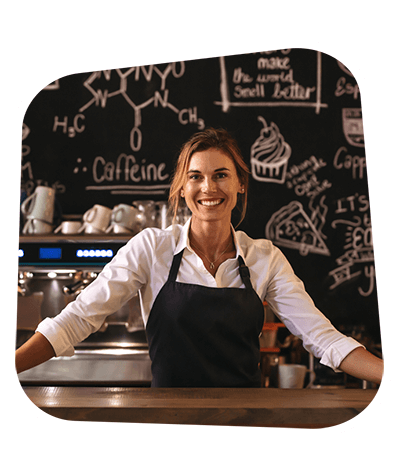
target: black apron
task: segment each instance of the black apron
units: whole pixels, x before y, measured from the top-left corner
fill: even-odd
[[[176,278],[184,250],[174,256],[168,279],[155,299],[146,327],[150,356],[152,363],[152,387],[261,387],[261,382],[259,336],[262,330],[264,319],[263,304],[251,285],[249,271],[239,255],[239,271],[246,288],[216,288],[176,282]]]

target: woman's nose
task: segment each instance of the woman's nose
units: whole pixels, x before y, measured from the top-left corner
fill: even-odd
[[[215,192],[216,190],[216,186],[215,182],[211,179],[209,179],[205,178],[202,184],[202,192],[204,193],[211,192]]]

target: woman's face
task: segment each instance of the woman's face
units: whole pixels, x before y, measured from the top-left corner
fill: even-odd
[[[200,220],[203,221],[231,221],[231,213],[237,202],[237,194],[242,192],[243,187],[240,183],[237,173],[235,165],[231,158],[223,152],[214,148],[194,153],[191,158],[186,175],[186,179],[182,189],[182,192],[188,207],[192,213],[192,221]]]

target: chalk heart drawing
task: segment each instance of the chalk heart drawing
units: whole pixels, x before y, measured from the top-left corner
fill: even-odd
[[[297,201],[293,201],[280,209],[272,215],[266,226],[265,233],[267,238],[274,242],[276,245],[299,250],[300,254],[306,256],[309,252],[329,256],[330,253],[322,238],[322,233],[317,228],[315,224],[305,212],[301,203]],[[321,225],[325,222],[321,220]],[[326,209],[324,213],[326,216]]]
[[[284,139],[275,123],[268,124],[260,115],[257,119],[263,123],[263,127],[260,132],[260,135],[251,147],[250,158],[252,177],[256,180],[262,182],[267,182],[283,184],[285,180],[288,162],[291,155],[291,147]]]

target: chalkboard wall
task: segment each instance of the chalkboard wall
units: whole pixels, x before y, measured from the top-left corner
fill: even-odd
[[[286,49],[248,54],[84,73],[64,77],[51,83],[34,98],[27,110],[23,126],[21,183],[28,195],[39,184],[54,186],[64,215],[82,214],[95,203],[109,206],[141,199],[165,200],[179,148],[191,134],[208,126],[227,128],[236,138],[252,172],[247,217],[239,227],[254,238],[269,238],[282,249],[319,308],[341,329],[350,333],[354,325],[378,342],[380,336],[360,95],[358,85],[350,70],[334,58],[314,50]]]

